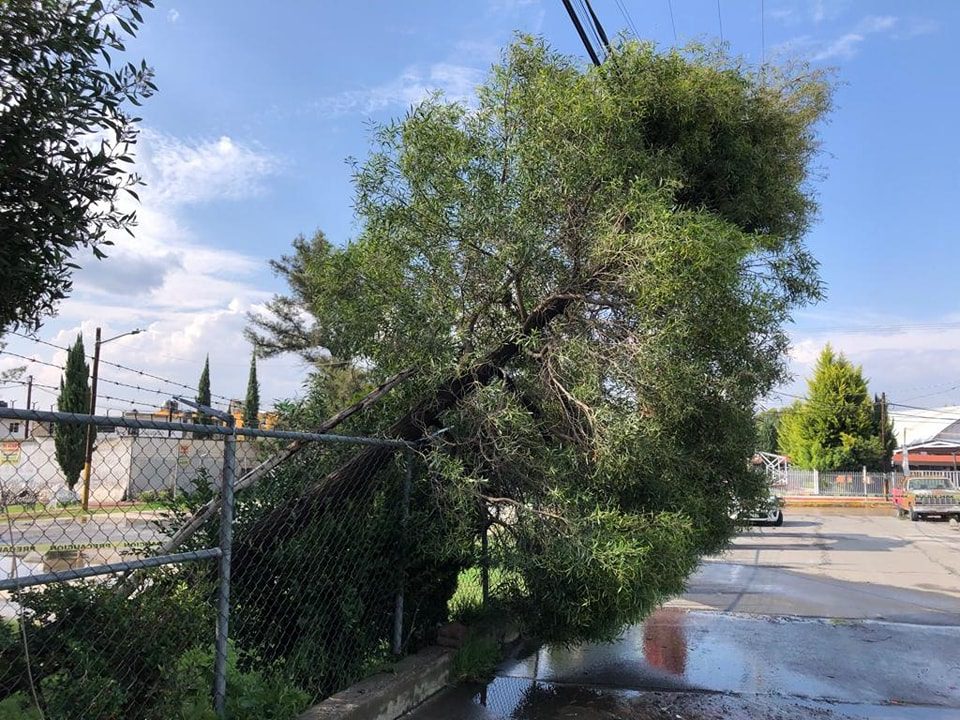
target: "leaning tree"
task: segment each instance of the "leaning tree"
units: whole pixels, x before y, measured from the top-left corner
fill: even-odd
[[[379,408],[377,429],[387,436],[417,440],[445,428],[426,452],[429,500],[467,528],[491,532],[507,601],[531,629],[553,639],[608,637],[680,588],[701,555],[721,549],[733,530],[729,507],[755,501],[765,488],[749,468],[754,402],[784,376],[785,321],[793,308],[820,296],[815,262],[801,242],[816,209],[809,183],[818,148],[816,126],[829,107],[830,89],[820,76],[803,68],[755,70],[711,50],[659,53],[649,43],[624,43],[601,67],[585,69],[531,38],[512,45],[469,106],[430,99],[376,133],[376,148],[354,171],[359,235],[340,248],[320,236],[297,241],[293,254],[274,265],[290,281],[291,293],[272,302],[273,314],[252,318],[251,334],[261,350],[354,359],[379,379],[414,370]],[[284,566],[273,560],[320,518],[343,511],[345,496],[369,492],[391,452],[371,447],[299,486],[299,490],[243,525],[235,546],[235,591],[249,609]]]

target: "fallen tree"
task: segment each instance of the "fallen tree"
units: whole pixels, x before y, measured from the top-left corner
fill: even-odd
[[[389,651],[397,589],[404,587],[404,643],[420,643],[450,612],[449,602],[478,560],[479,538],[488,539],[499,607],[545,640],[607,639],[679,590],[702,555],[722,549],[734,529],[728,509],[759,501],[767,488],[746,464],[754,446],[754,402],[784,376],[785,322],[793,309],[820,296],[815,262],[802,243],[815,209],[808,180],[817,149],[816,125],[829,106],[829,89],[814,72],[746,68],[739,61],[704,51],[657,53],[651,45],[625,44],[599,68],[585,70],[533,40],[521,39],[506,53],[468,108],[434,97],[376,133],[377,146],[355,175],[359,235],[341,248],[320,235],[295,241],[293,254],[273,264],[291,288],[250,324],[255,341],[268,353],[295,352],[311,363],[331,355],[358,368],[375,391],[320,425],[328,430],[349,419],[352,433],[422,441],[405,523],[402,463],[395,449],[292,444],[241,480],[237,496],[230,638],[243,668],[263,673],[256,685],[281,695],[320,697],[379,666]],[[190,676],[203,698],[207,684],[202,674],[176,674],[209,649],[216,572],[212,565],[194,564],[137,576],[126,585],[57,585],[22,597],[41,703],[50,717],[87,717],[89,698],[113,702],[109,716],[169,717]],[[209,545],[215,534],[217,500],[202,496],[171,543]],[[3,695],[32,688],[11,634],[0,653]],[[315,383],[301,418],[329,417],[332,397],[353,396]]]
[[[607,637],[677,591],[702,554],[720,550],[733,530],[728,508],[758,502],[766,488],[746,467],[753,443],[753,403],[784,376],[785,324],[793,308],[820,296],[815,262],[801,243],[815,209],[807,179],[818,147],[815,126],[829,105],[829,89],[816,74],[805,71],[751,70],[716,53],[658,53],[649,45],[626,43],[601,68],[584,71],[534,40],[520,40],[507,52],[470,108],[433,98],[377,133],[378,148],[355,173],[361,234],[344,248],[335,248],[321,235],[295,241],[293,254],[274,265],[290,282],[291,294],[272,302],[273,315],[254,317],[250,333],[265,349],[315,358],[321,349],[361,362],[383,376],[409,366],[420,370],[380,412],[378,430],[390,437],[419,441],[440,427],[449,430],[424,453],[430,472],[423,491],[460,529],[444,529],[459,539],[491,527],[498,564],[507,578],[503,599],[534,631],[551,638]],[[270,603],[256,588],[283,581],[276,554],[348,501],[372,497],[389,470],[390,449],[365,448],[338,467],[302,482],[296,493],[265,509],[236,536],[234,586],[247,604]],[[493,508],[507,505],[515,510],[509,523]]]

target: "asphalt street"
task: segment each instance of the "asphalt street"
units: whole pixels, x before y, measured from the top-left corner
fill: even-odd
[[[722,718],[793,719],[891,718],[943,720],[960,718],[960,531],[951,523],[899,520],[886,510],[863,513],[847,510],[790,512],[781,528],[757,528],[741,534],[723,556],[708,559],[691,579],[687,593],[664,607],[642,624],[629,628],[617,642],[567,648],[546,646],[527,658],[504,663],[487,686],[464,685],[444,691],[410,714],[411,720],[525,718],[718,720]]]

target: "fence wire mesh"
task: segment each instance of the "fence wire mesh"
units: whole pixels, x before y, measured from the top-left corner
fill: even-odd
[[[78,422],[8,420],[0,467],[0,663],[0,705],[18,717],[93,718],[180,716],[180,701],[189,694],[183,683],[201,666],[212,677],[212,663],[188,653],[203,654],[214,647],[215,607],[208,601],[215,591],[214,574],[219,551],[215,548],[180,556],[177,562],[130,572],[139,563],[164,562],[157,555],[171,507],[222,472],[222,441],[143,429],[130,425],[95,426]],[[85,443],[87,427],[97,430],[85,508],[83,502],[85,481]]]
[[[83,465],[66,456],[64,438],[83,435],[88,417],[29,411],[35,420],[27,438],[6,442],[0,472],[0,614],[0,709],[50,719],[212,717],[216,640],[225,616],[218,616],[220,553],[229,555],[221,531],[220,485],[226,466],[236,466],[236,495],[231,507],[232,569],[223,702],[216,707],[221,717],[293,717],[307,705],[380,668],[398,652],[420,645],[448,615],[451,570],[437,566],[429,533],[412,531],[438,524],[417,451],[399,442],[122,419],[100,420],[91,465],[88,504],[83,508]],[[22,418],[25,412],[0,408],[0,418]],[[137,564],[166,563],[146,570]]]

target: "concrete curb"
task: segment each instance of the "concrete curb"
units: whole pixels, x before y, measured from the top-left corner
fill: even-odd
[[[454,652],[445,648],[431,646],[401,660],[396,664],[391,672],[382,672],[365,679],[313,706],[300,715],[299,720],[393,720],[421,703],[444,687],[450,678]]]

